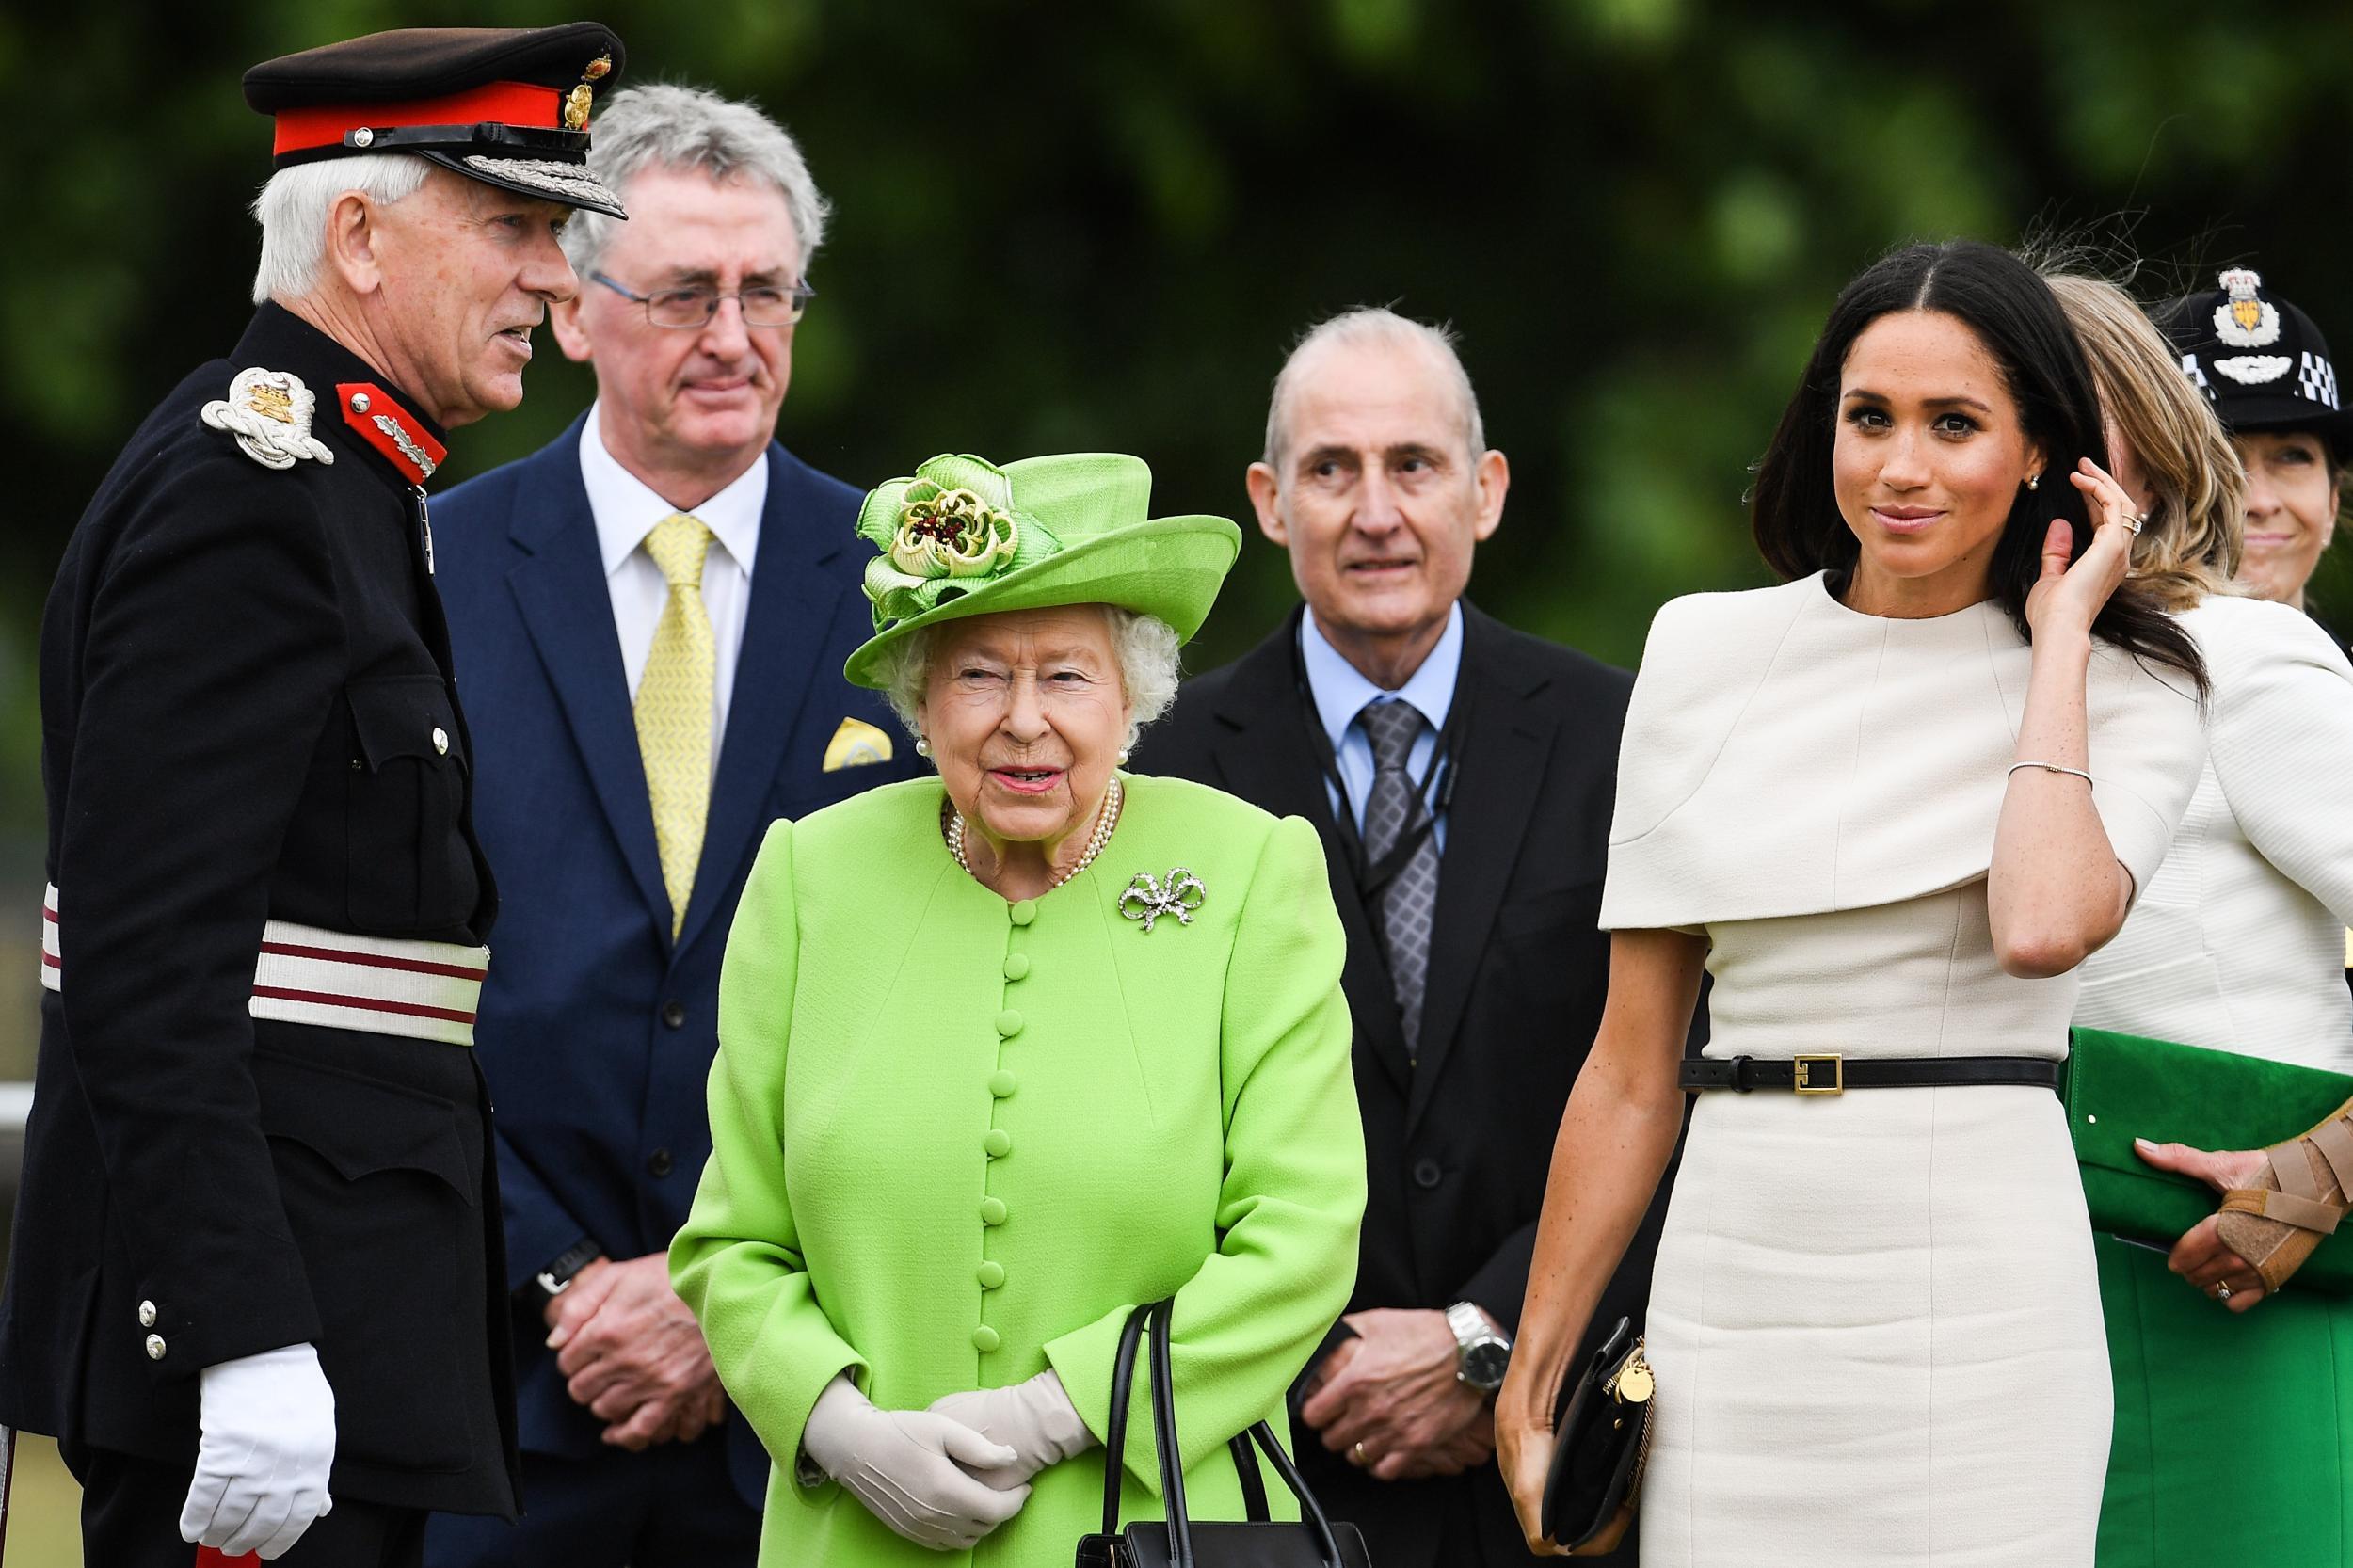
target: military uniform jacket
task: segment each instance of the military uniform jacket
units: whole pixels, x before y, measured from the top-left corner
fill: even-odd
[[[352,383],[439,440],[376,370],[288,312],[264,305],[234,352],[185,379],[135,434],[72,536],[45,610],[40,650],[43,767],[62,990],[46,992],[37,1083],[0,1335],[0,1422],[174,1464],[194,1461],[201,1368],[295,1342],[314,1343],[336,1399],[335,1493],[396,1505],[512,1514],[515,1469],[503,1252],[487,1093],[466,1047],[251,1017],[248,1009],[266,920],[369,936],[482,943],[496,897],[472,832],[468,742],[430,566],[423,497],[394,458],[342,416]],[[202,417],[245,366],[295,374],[314,396],[313,450],[278,470]]]

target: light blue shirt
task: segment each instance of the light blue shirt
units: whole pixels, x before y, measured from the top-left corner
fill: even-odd
[[[1310,608],[1303,615],[1300,634],[1303,664],[1315,707],[1331,744],[1360,834],[1375,770],[1371,742],[1355,718],[1367,704],[1378,700],[1407,700],[1428,720],[1409,749],[1407,768],[1434,811],[1438,808],[1438,781],[1426,776],[1455,693],[1464,642],[1464,619],[1458,601],[1438,642],[1401,689],[1392,692],[1374,684],[1327,642]],[[1438,810],[1433,829],[1440,852],[1444,850],[1448,826],[1446,812]],[[1340,809],[1340,792],[1326,778],[1327,798],[1336,817]]]

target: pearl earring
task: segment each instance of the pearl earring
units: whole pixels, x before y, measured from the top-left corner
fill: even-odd
[[[2041,475],[2039,472],[2028,476],[2025,481],[2025,487],[2030,492],[2038,489]]]
[[[927,739],[919,736],[914,744],[914,750],[918,756],[928,759],[932,756],[932,748]]]
[[[1115,761],[1117,765],[1124,766],[1128,762],[1130,755],[1129,749],[1122,746],[1115,755]]]

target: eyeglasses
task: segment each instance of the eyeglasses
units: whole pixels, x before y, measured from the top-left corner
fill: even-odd
[[[713,319],[722,300],[736,299],[745,328],[780,328],[797,324],[816,292],[805,283],[750,286],[727,294],[703,284],[661,290],[649,295],[638,294],[600,271],[591,271],[590,280],[644,307],[650,326],[675,329],[700,329]]]

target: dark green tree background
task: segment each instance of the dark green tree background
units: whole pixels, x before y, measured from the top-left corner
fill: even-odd
[[[1000,456],[1100,446],[1147,457],[1161,509],[1247,514],[1241,473],[1259,444],[1267,386],[1289,340],[1322,313],[1368,301],[1453,323],[1514,481],[1504,530],[1481,554],[1473,594],[1512,620],[1630,664],[1655,605],[1679,591],[1761,582],[1740,504],[1747,474],[1836,288],[1892,243],[1963,232],[2004,242],[2077,225],[2152,259],[2137,286],[2156,296],[2248,261],[2353,347],[2345,200],[2353,116],[2353,7],[2297,3],[1700,0],[597,0],[629,45],[631,78],[689,81],[756,99],[796,132],[838,216],[810,276],[823,294],[799,332],[783,438],[818,465],[868,485],[950,448]],[[12,120],[0,275],[0,391],[12,461],[0,605],[0,827],[38,831],[32,632],[60,544],[122,439],[172,380],[233,342],[244,317],[255,237],[242,206],[266,173],[267,124],[243,108],[237,77],[256,59],[385,26],[556,23],[582,13],[552,0],[308,0],[304,5],[54,6],[0,13],[0,75]],[[591,381],[543,340],[524,408],[457,434],[452,478],[519,456],[552,437],[586,402]],[[1290,595],[1280,555],[1255,542],[1193,658],[1197,666],[1247,647]]]

